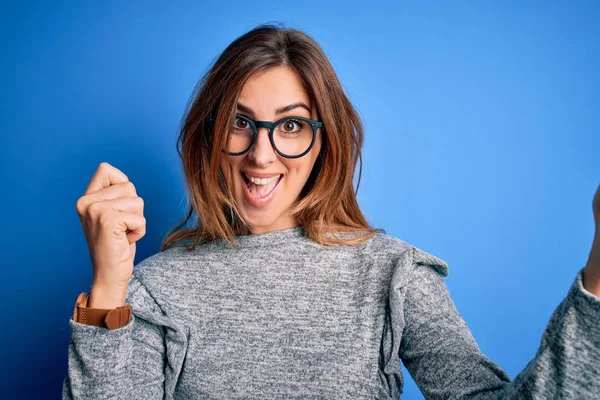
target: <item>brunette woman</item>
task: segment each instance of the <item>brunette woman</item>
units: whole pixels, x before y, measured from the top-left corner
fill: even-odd
[[[178,143],[190,203],[187,216],[165,239],[160,252],[134,266],[135,244],[145,233],[144,204],[125,173],[107,163],[101,163],[76,206],[88,241],[93,267],[91,292],[80,294],[71,321],[68,369],[63,385],[63,399],[223,399],[252,398],[398,399],[403,391],[402,361],[427,399],[559,398],[588,399],[600,397],[600,196],[597,192],[593,208],[597,230],[587,265],[576,273],[570,290],[551,317],[534,358],[514,380],[480,351],[468,327],[457,311],[444,281],[449,269],[443,260],[369,225],[358,204],[353,181],[363,142],[363,126],[322,49],[304,32],[265,24],[243,35],[228,46],[201,81],[184,118]]]

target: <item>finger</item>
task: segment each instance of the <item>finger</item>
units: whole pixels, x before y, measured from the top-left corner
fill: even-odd
[[[97,202],[109,200],[116,199],[120,197],[126,197],[130,196],[137,197],[137,192],[135,186],[129,181],[127,182],[115,184],[94,193],[86,195],[79,199],[80,204],[77,206],[84,210],[90,205]]]
[[[91,179],[84,193],[86,195],[97,192],[114,184],[128,182],[129,180],[127,176],[123,172],[106,162],[101,162]]]
[[[126,196],[113,199],[109,200],[101,201],[103,207],[114,211],[126,213],[132,213],[140,215],[143,215],[144,203],[143,199],[141,197],[133,196]]]
[[[134,243],[144,236],[146,232],[146,219],[142,216],[136,214],[128,213],[124,213],[121,217],[123,223],[127,230],[127,234],[126,234],[129,244]]]

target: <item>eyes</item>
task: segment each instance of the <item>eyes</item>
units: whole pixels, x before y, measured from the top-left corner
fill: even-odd
[[[294,117],[286,118],[280,122],[274,127],[274,131],[277,133],[289,135],[297,134],[306,128],[307,123]],[[234,124],[234,130],[247,130],[252,131],[252,127],[249,121],[243,117],[238,115],[235,119]]]
[[[288,119],[279,124],[278,123],[277,129],[285,133],[295,133],[299,131],[303,128],[305,123],[302,121],[294,119]]]
[[[241,129],[248,129],[250,128],[250,124],[246,120],[241,118],[239,117],[240,116],[236,117],[234,124],[234,128]]]

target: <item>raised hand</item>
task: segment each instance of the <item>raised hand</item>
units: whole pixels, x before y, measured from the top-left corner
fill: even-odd
[[[98,167],[91,179],[83,196],[77,200],[76,206],[86,238],[91,258],[93,271],[93,279],[88,306],[94,308],[112,309],[124,305],[129,279],[133,272],[136,242],[146,234],[146,221],[143,215],[144,202],[137,194],[135,187],[123,172],[103,161]]]

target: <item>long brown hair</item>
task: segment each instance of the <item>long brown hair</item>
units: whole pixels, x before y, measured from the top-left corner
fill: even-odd
[[[190,204],[185,218],[167,233],[161,247],[161,252],[179,242],[194,241],[187,248],[191,250],[201,243],[221,238],[234,246],[235,236],[249,234],[250,230],[238,213],[234,198],[221,165],[225,155],[222,151],[231,123],[235,116],[237,99],[245,82],[252,76],[274,67],[285,66],[296,72],[316,105],[320,118],[324,123],[322,148],[311,173],[297,201],[292,208],[292,214],[309,238],[326,245],[359,244],[381,231],[371,227],[360,210],[356,196],[362,171],[363,126],[358,114],[345,94],[337,77],[323,50],[310,36],[300,30],[268,24],[258,26],[239,37],[228,46],[198,83],[186,108],[177,143],[177,151],[181,159],[186,182],[186,189]],[[353,178],[358,160],[360,162],[356,193],[353,188]],[[352,236],[344,238],[336,233],[351,232]],[[193,219],[195,226],[182,228]]]

